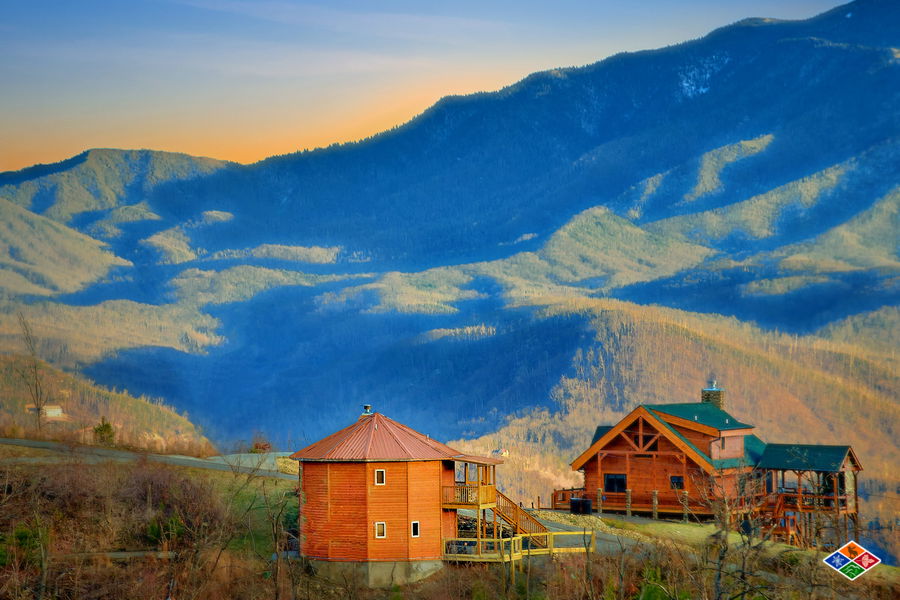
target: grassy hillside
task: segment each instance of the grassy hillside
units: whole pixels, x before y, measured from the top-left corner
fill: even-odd
[[[854,346],[861,352],[876,352],[895,362],[900,360],[900,356],[897,352],[897,333],[900,329],[900,308],[888,306],[869,313],[858,314],[841,321],[830,324],[819,332],[820,336],[838,342]]]
[[[183,154],[137,150],[93,149],[58,165],[48,165],[23,171],[0,174],[0,197],[61,223],[69,223],[75,217],[84,213],[110,212],[99,232],[108,237],[115,237],[119,232],[113,225],[124,222],[156,218],[141,203],[157,186],[210,174],[231,164],[223,161],[190,156]]]
[[[0,592],[3,597],[101,598],[134,599],[152,597],[247,598],[271,597],[275,591],[273,581],[285,587],[292,577],[301,575],[300,564],[269,560],[273,552],[286,549],[288,532],[295,528],[297,509],[294,482],[251,475],[168,466],[146,461],[129,463],[87,461],[63,451],[32,456],[28,464],[4,464],[14,446],[0,446],[0,478],[7,483],[0,491]],[[323,581],[306,581],[304,598],[340,598],[337,586],[323,587]]]
[[[30,212],[0,197],[0,222],[4,223],[0,231],[0,288],[7,294],[18,296],[50,296],[77,291],[102,278],[114,267],[132,264],[116,256],[100,242],[54,221]]]
[[[47,404],[61,406],[64,418],[43,419],[41,434],[52,439],[69,439],[76,442],[93,443],[93,429],[104,417],[114,426],[116,443],[157,452],[209,455],[214,449],[211,444],[188,419],[160,401],[142,397],[135,397],[124,391],[108,390],[80,377],[65,373],[41,363],[40,376],[47,395]],[[32,401],[26,382],[20,374],[29,360],[21,356],[0,354],[0,427],[5,437],[19,437],[37,434],[36,416],[25,409]]]
[[[581,515],[537,513],[574,530],[598,531],[598,551],[587,555],[557,555],[553,561],[525,559],[513,583],[507,566],[478,564],[447,564],[443,570],[418,584],[371,590],[353,577],[327,578],[299,560],[285,560],[282,554],[296,534],[297,501],[293,482],[251,475],[168,466],[150,462],[118,463],[82,462],[65,452],[32,453],[30,464],[6,465],[3,460],[20,449],[0,445],[0,478],[7,483],[0,490],[0,594],[11,597],[53,596],[62,598],[113,597],[124,600],[152,597],[230,598],[237,600],[277,597],[304,600],[375,600],[387,597],[432,600],[588,597],[592,590],[611,598],[662,598],[655,592],[662,586],[679,599],[711,597],[716,586],[734,593],[746,583],[774,598],[788,598],[801,592],[806,599],[888,600],[897,581],[898,568],[881,565],[852,583],[821,565],[822,554],[770,543],[748,552],[733,533],[723,554],[715,526],[677,523],[638,523]],[[729,576],[739,564],[741,578]]]

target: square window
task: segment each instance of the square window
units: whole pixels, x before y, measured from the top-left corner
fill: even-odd
[[[684,488],[684,476],[670,476],[670,489],[683,490]]]
[[[375,538],[386,538],[386,522],[375,522]]]
[[[419,521],[412,521],[411,524],[411,537],[416,538],[420,536],[420,525]]]
[[[627,487],[626,474],[618,474],[608,473],[604,475],[604,491],[611,493],[624,493]]]
[[[375,469],[375,485],[386,485],[386,473],[385,469]]]

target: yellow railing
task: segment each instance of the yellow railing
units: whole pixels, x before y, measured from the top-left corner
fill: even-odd
[[[565,553],[591,553],[595,546],[595,535],[592,530],[582,532],[548,532],[514,536],[509,538],[456,538],[444,539],[444,559],[455,561],[492,562],[506,562],[520,560],[524,557]]]
[[[444,504],[457,505],[484,505],[496,502],[497,493],[493,484],[483,484],[481,485],[465,485],[443,486],[443,491],[442,500]]]

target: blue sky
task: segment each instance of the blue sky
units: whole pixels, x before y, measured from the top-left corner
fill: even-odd
[[[660,47],[699,36],[744,17],[807,18],[837,5],[833,0],[612,0],[537,2],[522,0],[432,2],[336,0],[328,2],[281,0],[0,0],[0,82],[0,171],[60,160],[92,147],[153,148],[251,162],[268,156],[364,137],[408,120],[444,95],[499,89],[537,70],[591,63],[617,52]]]

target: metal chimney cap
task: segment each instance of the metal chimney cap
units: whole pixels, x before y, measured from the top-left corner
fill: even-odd
[[[363,405],[364,410],[363,415],[370,415],[374,414],[371,409],[372,409],[372,405],[368,404],[364,404],[366,405]]]

